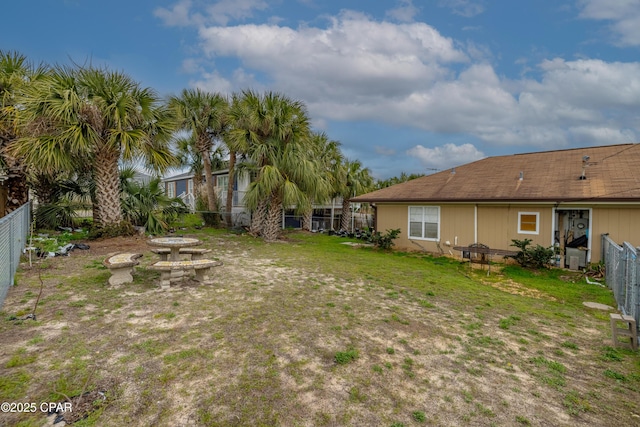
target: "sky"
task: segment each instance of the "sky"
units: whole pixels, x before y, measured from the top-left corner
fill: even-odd
[[[154,88],[160,96],[178,95],[183,88],[197,88],[229,95],[246,89],[279,92],[306,105],[314,130],[325,132],[330,139],[339,141],[346,158],[360,160],[378,180],[406,173],[431,173],[491,156],[591,146],[640,142],[640,0],[182,0],[24,0],[5,3],[0,49],[20,52],[37,64],[91,64],[125,72],[145,87]]]

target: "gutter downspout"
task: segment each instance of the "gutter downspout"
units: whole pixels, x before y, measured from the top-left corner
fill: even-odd
[[[477,243],[478,241],[478,206],[476,203],[474,206],[474,243]]]

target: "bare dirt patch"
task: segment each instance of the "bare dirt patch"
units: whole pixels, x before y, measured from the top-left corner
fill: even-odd
[[[100,392],[108,381],[105,403],[84,421],[90,425],[173,425],[389,426],[396,422],[414,426],[414,413],[422,412],[430,425],[553,425],[582,426],[635,425],[639,393],[627,367],[636,356],[615,351],[603,353],[608,344],[607,324],[586,312],[558,312],[558,316],[510,316],[508,298],[528,298],[532,307],[555,303],[554,299],[508,280],[481,288],[474,303],[460,303],[439,291],[437,283],[431,284],[434,294],[396,284],[401,278],[382,284],[360,277],[348,277],[306,258],[302,263],[273,247],[257,246],[246,236],[222,235],[202,238],[224,265],[213,272],[211,286],[188,281],[162,292],[158,287],[158,274],[144,268],[155,259],[143,237],[110,239],[88,242],[90,249],[51,259],[33,268],[23,265],[18,285],[11,290],[3,308],[5,314],[24,313],[33,305],[41,277],[45,287],[37,321],[3,321],[0,330],[0,376],[7,379],[1,390],[4,398],[48,399],[54,389],[74,398],[83,391]],[[123,251],[144,253],[133,283],[114,289],[105,284],[109,273],[100,265],[106,255]],[[336,364],[336,352],[357,351],[352,363]],[[33,416],[10,414],[0,420],[0,425],[11,425]],[[498,292],[507,305],[497,307],[490,297]],[[14,379],[24,385],[8,386]],[[296,244],[292,240],[275,246]]]

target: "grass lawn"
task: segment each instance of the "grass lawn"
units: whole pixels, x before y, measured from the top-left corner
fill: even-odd
[[[291,231],[283,242],[268,244],[252,237],[213,230],[187,230],[182,233],[199,238],[224,265],[213,270],[213,284],[203,285],[188,280],[165,291],[158,289],[159,274],[144,267],[157,259],[142,237],[88,242],[92,249],[21,266],[16,285],[10,289],[0,320],[0,402],[37,403],[36,413],[0,413],[0,426],[41,426],[52,419],[38,410],[41,402],[74,402],[73,425],[90,426],[486,426],[640,426],[640,356],[629,350],[612,347],[608,313],[583,306],[585,300],[615,306],[611,291],[585,282],[578,273],[559,270],[531,272],[514,267],[493,268],[490,276],[456,260],[416,253],[384,252],[344,245],[344,238]],[[131,283],[113,289],[106,283],[110,273],[101,265],[108,252],[133,250],[145,253]],[[32,311],[42,287],[36,319],[21,320]]]

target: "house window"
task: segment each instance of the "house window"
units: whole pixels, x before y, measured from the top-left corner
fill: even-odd
[[[432,240],[439,240],[439,228],[440,208],[436,206],[409,206],[409,238]]]
[[[518,234],[539,234],[539,212],[518,212]]]
[[[193,194],[194,192],[194,186],[193,179],[188,179],[187,184],[187,193],[189,194]]]
[[[174,198],[175,196],[175,182],[167,182],[167,196],[170,198]]]
[[[216,184],[217,190],[220,193],[226,193],[228,185],[228,175],[223,175],[221,176],[217,176],[216,180]]]
[[[216,195],[221,204],[221,206],[226,207],[226,197],[228,185],[228,175],[221,175],[216,177],[216,188],[215,186]]]

